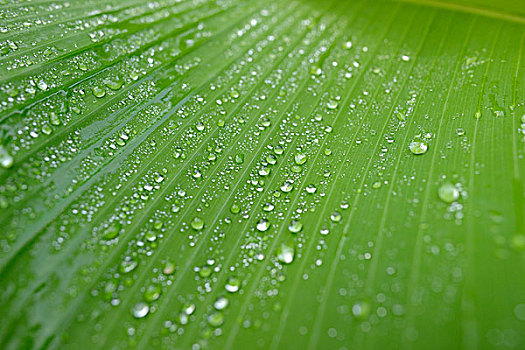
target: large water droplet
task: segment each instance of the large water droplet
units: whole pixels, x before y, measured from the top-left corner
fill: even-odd
[[[0,146],[0,164],[2,167],[7,169],[8,168],[12,167],[12,166],[14,162],[13,158],[3,146]]]
[[[297,165],[301,165],[305,163],[307,160],[307,156],[304,154],[300,153],[295,155],[295,162]]]
[[[277,257],[278,261],[284,264],[289,264],[293,262],[295,254],[295,249],[292,241],[287,243],[282,243],[277,252]]]
[[[158,299],[159,299],[161,292],[161,287],[158,285],[151,285],[147,287],[144,293],[144,297],[145,301],[150,302],[152,302]]]
[[[438,190],[438,195],[440,199],[446,203],[451,203],[459,199],[460,194],[456,186],[450,183],[444,183]]]
[[[204,223],[203,219],[199,218],[200,217],[196,217],[192,220],[191,225],[191,226],[194,230],[199,231],[203,229],[204,227]]]
[[[225,286],[226,291],[233,293],[237,292],[240,288],[241,283],[239,279],[235,277],[229,277],[227,282]]]
[[[428,144],[426,141],[422,140],[415,140],[410,143],[409,148],[412,153],[416,155],[418,155],[426,153],[428,149]]]
[[[262,232],[267,231],[270,227],[271,226],[270,222],[266,219],[260,219],[257,224],[256,227],[258,231]]]
[[[228,299],[223,296],[221,296],[217,298],[217,299],[214,303],[214,308],[217,310],[221,310],[225,309],[228,305],[229,303]]]
[[[338,212],[336,211],[332,213],[330,217],[331,221],[336,223],[341,221],[342,217],[342,215]]]
[[[135,304],[132,309],[131,311],[133,316],[136,318],[142,318],[146,316],[149,312],[149,307],[146,303],[142,302],[138,302],[140,303]]]
[[[210,315],[209,315],[207,320],[209,325],[213,327],[217,327],[221,326],[224,322],[224,314],[221,312],[215,312]]]
[[[289,231],[293,233],[297,233],[301,231],[303,227],[303,224],[297,220],[292,220],[289,225],[288,227]]]
[[[363,301],[355,303],[352,307],[352,314],[355,318],[359,320],[363,320],[367,318],[369,316],[370,312],[370,304],[367,302]]]
[[[293,183],[289,181],[287,181],[282,184],[280,188],[282,192],[287,193],[292,191],[293,189]]]

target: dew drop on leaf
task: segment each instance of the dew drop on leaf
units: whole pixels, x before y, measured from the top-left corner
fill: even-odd
[[[297,165],[301,165],[307,162],[307,156],[304,154],[300,153],[295,155],[295,162]]]
[[[410,143],[409,148],[412,153],[416,155],[420,155],[426,153],[428,149],[428,144],[426,141],[422,140],[415,140]]]
[[[0,146],[0,163],[3,168],[11,168],[14,162],[13,158],[3,146]]]
[[[256,227],[258,231],[262,232],[267,231],[270,227],[271,226],[270,222],[266,219],[260,219],[257,224]]]
[[[330,219],[331,221],[336,223],[341,221],[342,217],[342,215],[338,212],[337,211],[333,212],[330,216]]]
[[[204,227],[204,220],[199,217],[195,217],[191,222],[191,226],[194,230],[199,231],[203,229]]]
[[[219,296],[214,303],[214,308],[217,310],[222,310],[226,308],[228,306],[229,302],[227,298],[223,296]]]
[[[293,262],[295,255],[295,249],[292,241],[287,243],[282,243],[277,252],[277,257],[278,261],[284,264],[289,264]]]
[[[138,303],[134,305],[131,311],[133,316],[136,318],[144,318],[149,312],[149,307],[146,303],[142,302],[138,302]]]
[[[441,200],[446,203],[451,203],[459,199],[460,194],[456,186],[450,183],[444,183],[446,184],[441,185],[438,190],[438,195]]]
[[[216,311],[218,312],[213,312],[212,314],[208,316],[207,320],[209,325],[213,327],[217,327],[221,326],[224,322],[224,315],[222,312]]]
[[[289,231],[293,233],[297,233],[301,231],[303,227],[303,225],[300,221],[296,220],[292,220],[289,225],[288,227]]]
[[[241,282],[238,278],[234,277],[229,277],[227,282],[225,286],[226,291],[230,292],[228,293],[233,293],[237,292],[240,288]]]

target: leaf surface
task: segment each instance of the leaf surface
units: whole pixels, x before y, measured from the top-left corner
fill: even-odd
[[[438,1],[198,0],[46,1],[0,0],[0,306],[3,311],[0,332],[2,349],[126,349],[130,348],[223,349],[436,349],[523,348],[525,344],[525,185],[525,68],[524,63],[525,11],[521,1],[451,0]]]

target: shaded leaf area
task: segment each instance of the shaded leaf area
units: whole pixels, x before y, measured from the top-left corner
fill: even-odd
[[[2,349],[162,348],[201,349],[376,349],[523,348],[525,344],[525,185],[524,26],[520,23],[411,3],[378,1],[176,0],[69,1],[64,2],[4,0],[0,4],[0,306],[3,312],[0,330]],[[500,1],[498,6],[517,17],[516,3]]]

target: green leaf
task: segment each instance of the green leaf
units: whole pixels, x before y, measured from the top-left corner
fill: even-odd
[[[176,349],[488,349],[525,348],[525,193],[523,173],[525,169],[525,9],[521,1],[457,0],[372,1],[184,0],[71,0],[64,2],[0,0],[0,225],[0,342],[2,349]]]

